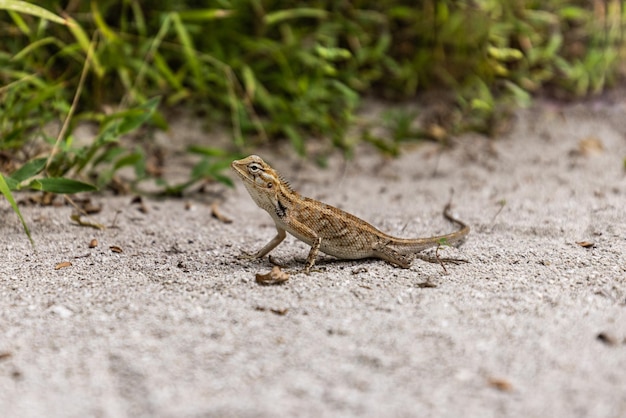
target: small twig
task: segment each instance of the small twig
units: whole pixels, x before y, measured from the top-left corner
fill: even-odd
[[[431,176],[435,178],[438,174],[438,171],[442,155],[444,150],[443,146],[442,144],[437,152],[436,151],[435,163]]]
[[[496,212],[491,221],[492,225],[495,221],[495,220],[500,213],[501,213],[504,208],[506,204],[506,200],[505,199],[501,199],[498,203],[500,206],[499,210]]]
[[[453,187],[451,187],[450,190],[450,196],[447,204],[446,207],[451,207],[454,194],[455,191]]]
[[[83,216],[89,217],[88,213],[83,209],[78,206],[67,194],[64,194],[63,197],[71,206]]]
[[[91,216],[82,208],[77,205],[69,196],[63,195],[64,199],[77,211],[77,213],[73,213],[70,217],[71,220],[75,221],[78,225],[90,227],[96,229],[101,230],[105,229],[105,226],[92,220]],[[88,221],[84,221],[80,218],[83,216],[88,219]]]
[[[59,150],[61,141],[69,128],[69,125],[77,107],[81,92],[83,88],[89,68],[95,46],[98,31],[95,31],[87,53],[87,55],[75,94],[70,108],[67,114],[61,129],[58,135],[45,167],[46,173],[53,159],[53,158]]]
[[[108,227],[111,228],[117,228],[116,224],[118,217],[118,215],[123,211],[121,210],[117,210],[114,217],[112,224]]]
[[[219,204],[217,201],[212,204],[211,205],[210,210],[211,208],[211,215],[218,220],[223,223],[228,224],[232,223],[232,219],[229,218],[225,216],[220,212],[219,208]]]
[[[436,260],[439,262],[439,263],[443,269],[445,274],[448,274],[448,272],[443,261],[441,259],[439,255],[439,249],[441,248],[441,244],[439,242],[436,248],[435,255]]]

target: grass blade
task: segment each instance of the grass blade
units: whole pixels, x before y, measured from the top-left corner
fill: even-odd
[[[48,20],[65,25],[69,25],[69,21],[51,12],[46,9],[28,2],[16,0],[0,0],[0,10],[7,10],[36,16]]]
[[[66,178],[43,178],[32,181],[29,185],[30,188],[47,192],[62,194],[70,194],[82,192],[88,192],[97,191],[96,187],[90,184]]]
[[[309,8],[297,8],[295,9],[280,10],[273,12],[269,13],[263,17],[264,23],[268,25],[272,25],[286,20],[302,18],[313,18],[324,19],[328,17],[329,13],[325,10],[321,9]]]
[[[192,38],[183,23],[178,13],[175,12],[170,15],[174,26],[174,28],[183,47],[183,52],[187,62],[193,75],[193,78],[200,91],[206,91],[206,86],[204,78],[202,75],[201,64],[197,57],[197,53],[194,46]]]
[[[226,18],[232,16],[235,12],[234,10],[224,9],[197,9],[191,10],[178,12],[181,19],[185,21],[209,21],[213,20]]]
[[[34,242],[31,235],[28,227],[19,209],[5,180],[4,176],[0,172],[0,191],[5,197],[8,201],[12,207],[14,211],[18,216],[22,224],[24,230],[32,246],[34,247]]]
[[[28,162],[11,174],[10,178],[19,183],[32,177],[41,172],[45,167],[47,160],[45,157],[32,160]]]

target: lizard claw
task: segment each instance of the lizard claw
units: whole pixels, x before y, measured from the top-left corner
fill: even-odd
[[[244,260],[250,260],[260,258],[255,255],[257,254],[251,254],[242,250],[240,254],[236,256],[237,259]]]
[[[415,254],[415,257],[427,262],[440,264],[443,263],[455,264],[456,265],[464,263],[469,263],[469,261],[464,259],[452,258],[448,258],[434,257],[421,254],[417,253],[419,254]]]

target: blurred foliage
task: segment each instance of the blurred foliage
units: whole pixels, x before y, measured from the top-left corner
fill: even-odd
[[[275,139],[286,138],[300,154],[305,154],[308,138],[325,139],[330,147],[349,151],[359,138],[348,138],[346,133],[362,96],[385,98],[394,104],[413,99],[426,91],[443,90],[453,97],[448,111],[428,128],[414,128],[418,115],[384,116],[391,137],[379,139],[365,129],[361,137],[388,153],[397,154],[399,142],[426,138],[438,140],[467,129],[489,133],[518,106],[526,106],[537,93],[573,98],[598,93],[616,81],[621,69],[623,1],[616,0],[437,0],[343,1],[248,0],[180,1],[166,0],[38,1],[37,6],[14,0],[2,0],[0,6],[0,92],[0,153],[11,158],[14,170],[34,157],[25,145],[35,139],[64,146],[55,166],[65,176],[83,176],[86,164],[82,158],[89,155],[104,173],[94,179],[99,186],[105,185],[123,165],[133,165],[139,178],[145,178],[143,146],[124,150],[115,135],[104,142],[99,135],[89,144],[67,153],[75,127],[85,121],[101,124],[116,114],[141,110],[154,96],[162,96],[161,108],[188,104],[209,121],[230,126],[233,145],[229,150],[215,152],[214,143],[198,144],[213,152],[193,152],[203,160],[189,171],[190,181],[178,186],[163,185],[166,190],[179,192],[198,180],[208,178],[228,182],[220,172],[234,154]],[[69,116],[69,125],[55,141],[46,135],[44,128]],[[144,122],[161,129],[167,125],[155,107]],[[78,89],[81,73],[85,72],[84,89]],[[0,165],[0,171],[9,172],[11,165]]]
[[[468,129],[492,134],[516,107],[528,105],[535,94],[574,98],[601,92],[616,81],[622,70],[624,1],[620,0],[386,0],[318,0],[307,2],[291,0],[162,0],[40,1],[35,4],[17,0],[0,0],[0,174],[0,190],[22,218],[10,192],[24,188],[69,193],[108,185],[121,167],[133,167],[137,182],[160,175],[147,167],[150,133],[144,126],[166,129],[162,108],[187,105],[209,121],[231,127],[232,146],[225,150],[209,142],[188,148],[200,161],[190,169],[188,181],[173,186],[158,178],[163,193],[178,194],[197,182],[208,179],[230,183],[222,173],[233,156],[257,145],[284,138],[303,156],[308,138],[322,139],[328,145],[323,152],[338,148],[348,153],[359,139],[372,143],[382,151],[396,156],[402,142],[426,139],[444,142],[448,136]],[[362,96],[386,98],[392,106],[435,90],[452,99],[444,111],[427,121],[419,112],[389,111],[379,121],[370,121],[355,139],[346,134]],[[75,141],[75,129],[83,122],[100,126],[97,133],[88,143]],[[141,129],[143,140],[121,142],[119,138]],[[370,132],[379,123],[389,133],[379,137]],[[63,120],[57,135],[48,134]]]

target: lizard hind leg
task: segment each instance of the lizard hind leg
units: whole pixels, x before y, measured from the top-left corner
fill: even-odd
[[[398,266],[402,268],[410,268],[413,262],[414,258],[414,254],[409,254],[405,255],[398,252],[392,248],[388,246],[388,242],[379,242],[374,245],[373,250],[373,257],[381,259]]]
[[[304,270],[305,274],[309,274],[312,268],[315,263],[321,244],[322,239],[321,237],[317,237],[315,241],[312,245],[311,248],[307,257],[306,264]]]
[[[457,264],[468,263],[469,261],[464,259],[452,258],[444,258],[436,256],[430,256],[420,253],[416,253],[414,256],[419,259],[430,263],[434,263],[443,264],[441,263]]]

